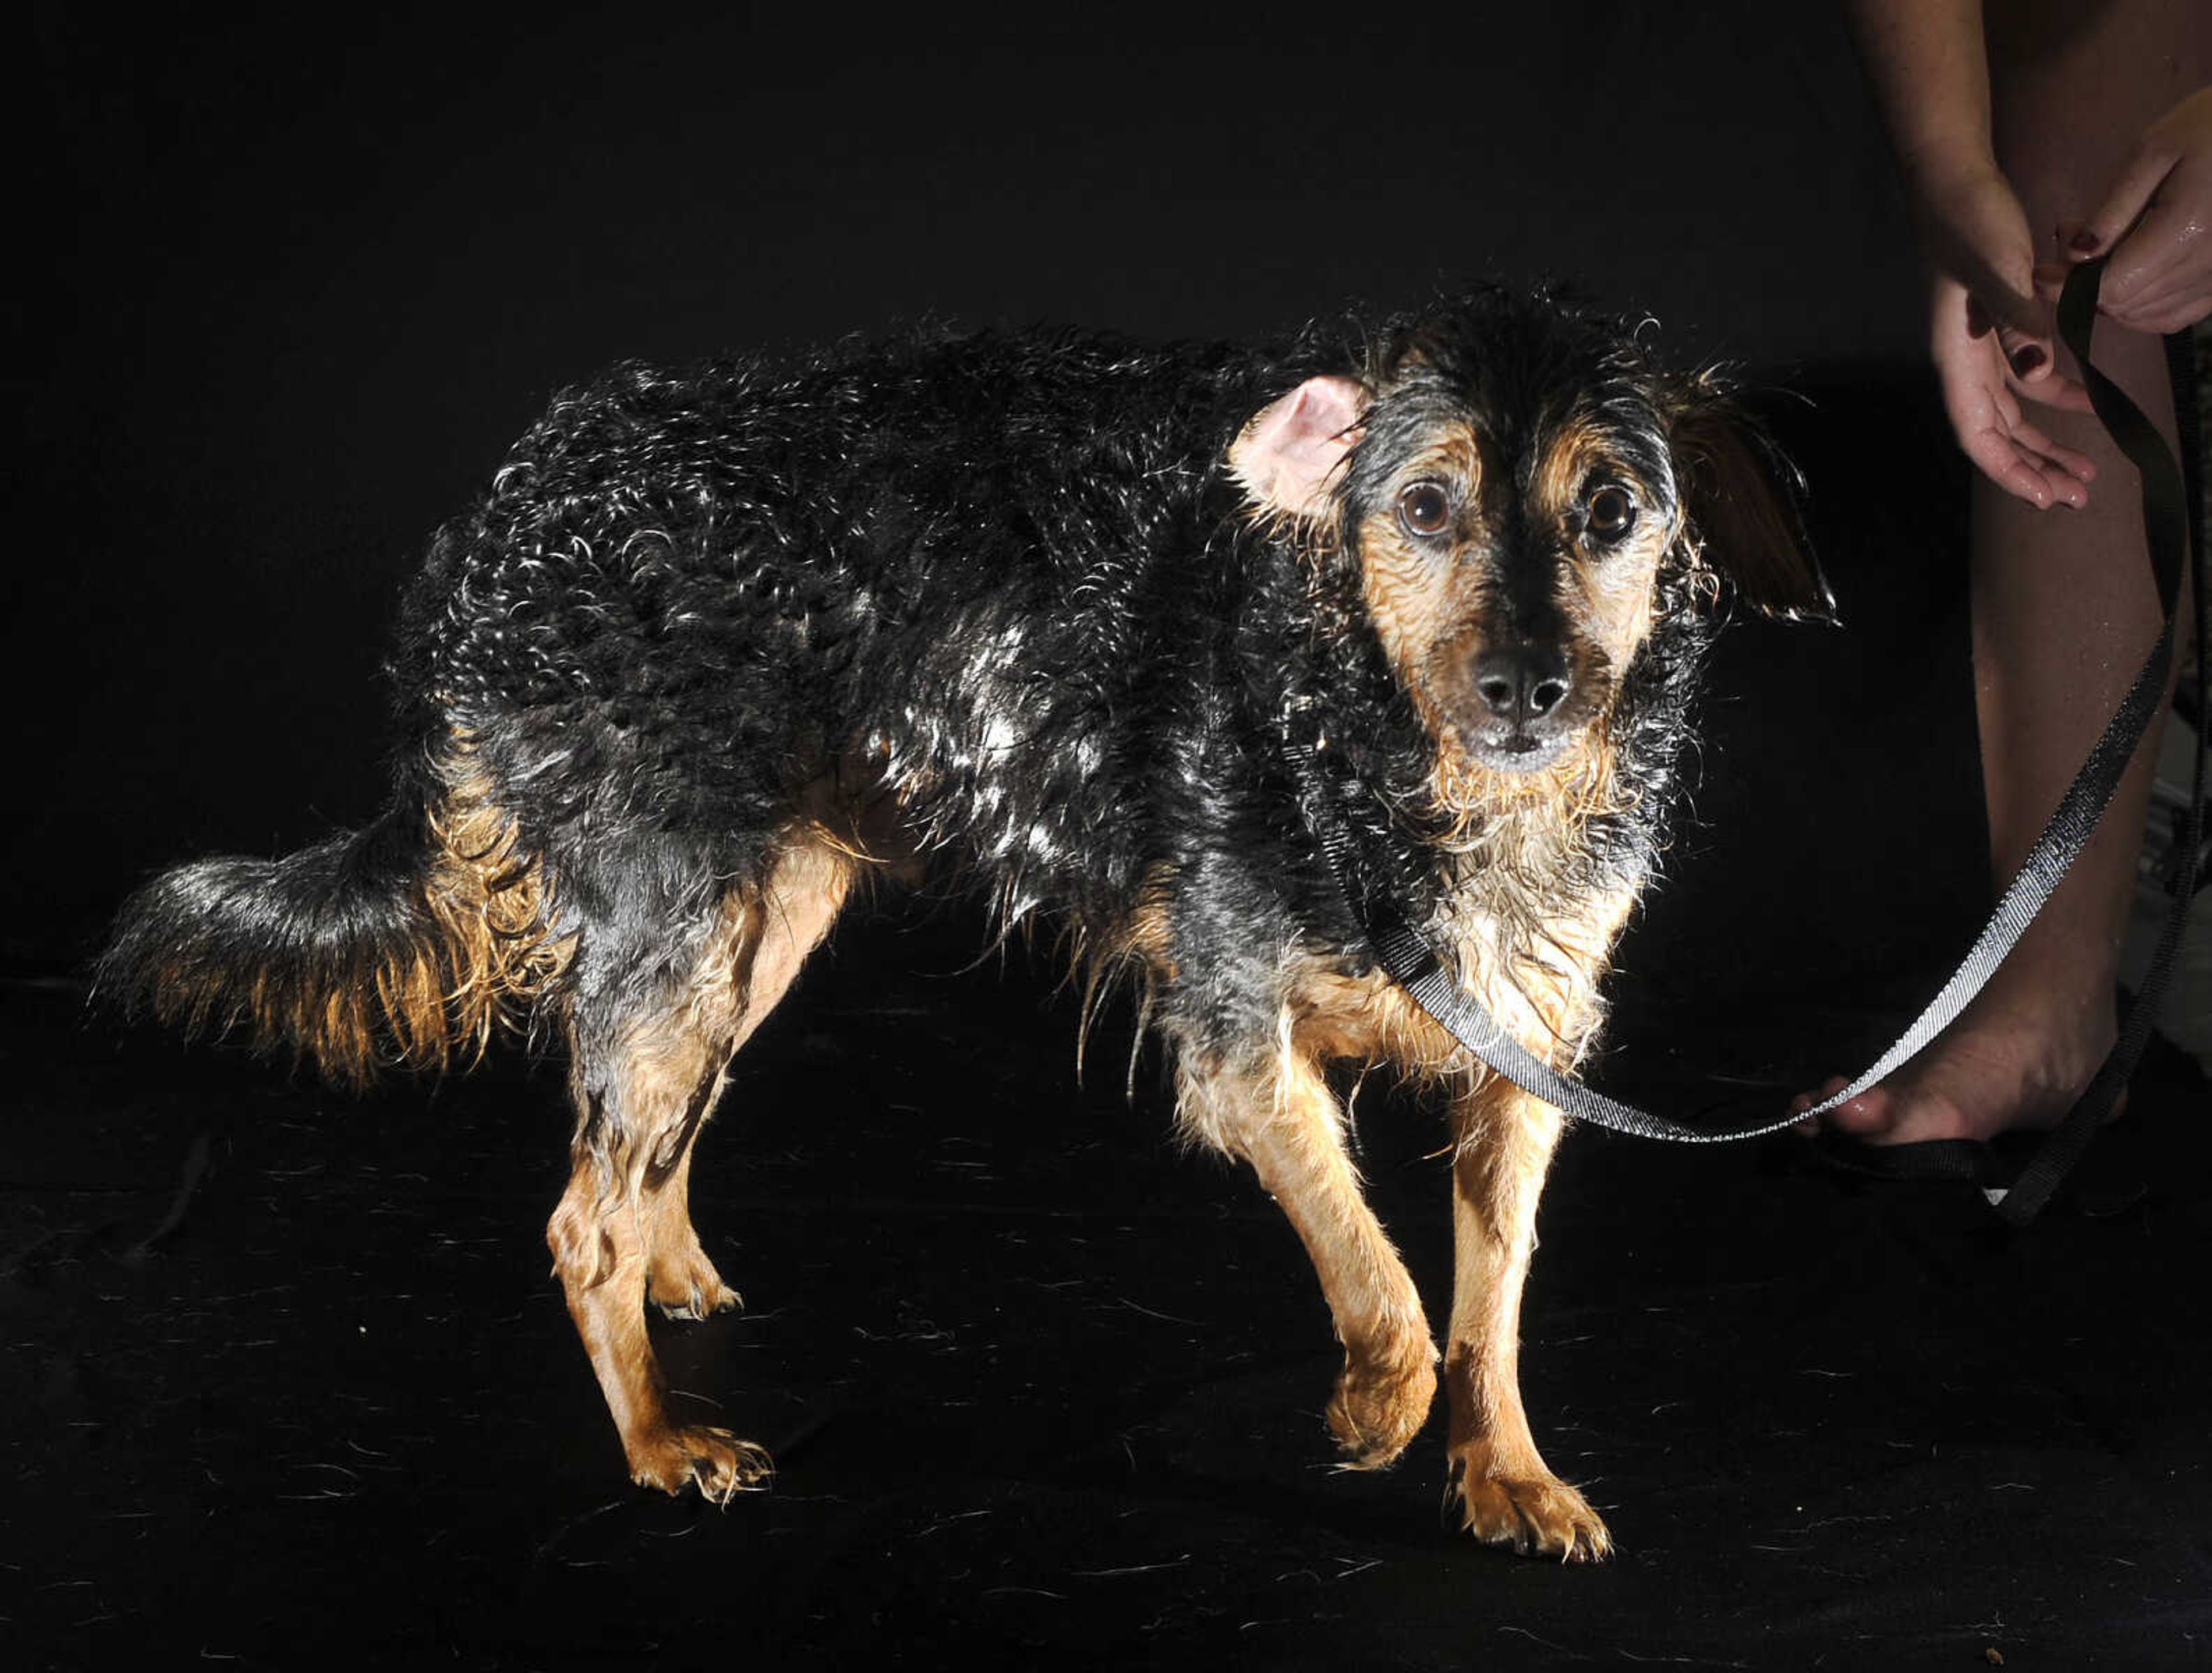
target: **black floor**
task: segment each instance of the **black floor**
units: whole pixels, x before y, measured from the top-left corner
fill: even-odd
[[[719,1511],[632,1489],[538,1238],[565,1173],[556,1076],[515,1071],[350,1104],[237,1062],[138,1040],[119,1053],[64,987],[5,993],[6,1076],[17,1098],[0,1226],[7,1339],[3,1615],[26,1666],[298,1665],[845,1664],[1390,1666],[1630,1664],[1861,1667],[2203,1666],[2212,1636],[2212,1361],[2200,1309],[2212,1217],[2202,1086],[2164,1060],[2073,1197],[2027,1236],[2006,1235],[1970,1193],[1859,1186],[1803,1167],[1795,1145],[1688,1153],[1577,1134],[1551,1186],[1525,1328],[1526,1391],[1549,1458],[1604,1509],[1621,1549],[1605,1568],[1558,1568],[1466,1546],[1437,1528],[1441,1444],[1431,1432],[1389,1474],[1339,1474],[1317,1415],[1336,1363],[1327,1317],[1296,1241],[1248,1177],[1171,1150],[1155,1063],[1140,1058],[1133,1104],[1110,1036],[1075,1085],[1068,1009],[1024,976],[950,971],[947,934],[928,928],[848,935],[762,1040],[703,1151],[694,1195],[708,1247],[750,1302],[744,1315],[657,1330],[675,1384],[779,1457],[775,1488]],[[1450,1239],[1431,1116],[1375,1098],[1359,1122],[1374,1195],[1440,1317]],[[1638,1090],[1692,1099],[1661,1048],[1629,1045]]]

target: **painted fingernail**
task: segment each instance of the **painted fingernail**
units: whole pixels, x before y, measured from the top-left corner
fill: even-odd
[[[2069,247],[2080,253],[2093,253],[2100,246],[2100,240],[2099,234],[2091,229],[2084,228],[2075,232],[2069,240]]]
[[[1967,328],[1971,338],[1979,338],[1987,335],[1992,328],[1992,321],[1985,307],[1978,299],[1970,295],[1967,300],[1966,311]]]
[[[2011,357],[2011,363],[2015,374],[2025,378],[2045,363],[2046,356],[2042,348],[2029,344],[2016,350]]]

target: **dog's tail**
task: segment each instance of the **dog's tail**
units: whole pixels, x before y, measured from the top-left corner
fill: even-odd
[[[161,874],[128,901],[95,972],[94,994],[127,1010],[147,1010],[192,1032],[240,1031],[262,1051],[289,1051],[339,1084],[360,1088],[386,1068],[440,1070],[475,1061],[495,1033],[524,1027],[566,970],[573,940],[556,934],[543,867],[520,850],[512,820],[477,788],[482,782],[466,771],[445,773],[433,794],[405,796],[373,824],[272,861],[230,856],[205,860]]]

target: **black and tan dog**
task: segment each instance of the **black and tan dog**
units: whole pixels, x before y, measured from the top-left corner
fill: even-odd
[[[1074,337],[906,339],[783,369],[725,363],[678,376],[632,366],[555,402],[471,513],[441,531],[406,601],[396,672],[402,743],[393,806],[369,828],[276,861],[213,859],[161,876],[129,904],[100,976],[115,997],[301,1052],[339,1081],[472,1058],[502,1028],[557,1030],[571,1058],[574,1177],[548,1228],[558,1273],[638,1482],[722,1499],[768,1476],[764,1453],[723,1430],[672,1422],[642,1308],[699,1317],[736,1303],[694,1235],[686,1199],[692,1148],[733,1059],[860,883],[938,867],[972,884],[1006,926],[1036,918],[1062,929],[1091,976],[1131,974],[1173,1059],[1182,1129],[1249,1163],[1310,1250],[1346,1354],[1327,1420],[1354,1465],[1390,1463],[1426,1420],[1438,1358],[1413,1285],[1360,1193],[1331,1073],[1381,1063],[1443,1088],[1451,1107],[1457,1278],[1444,1354],[1454,1491],[1468,1530],[1521,1550],[1591,1558],[1608,1547],[1601,1521],[1540,1458],[1516,1386],[1518,1305],[1558,1115],[1474,1062],[1378,971],[1316,845],[1310,752],[1325,748],[1359,887],[1385,893],[1531,1049],[1566,1067],[1592,1045],[1608,952],[1653,864],[1712,601],[1728,584],[1760,609],[1817,613],[1826,604],[1769,456],[1711,380],[1662,371],[1620,325],[1541,298],[1486,293],[1382,325],[1312,332],[1283,350],[1147,349]]]

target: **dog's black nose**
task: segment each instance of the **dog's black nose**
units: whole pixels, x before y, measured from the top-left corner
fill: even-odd
[[[1492,713],[1518,728],[1540,721],[1558,709],[1571,692],[1571,675],[1564,656],[1555,649],[1531,645],[1488,651],[1477,659],[1474,672],[1476,693]]]

